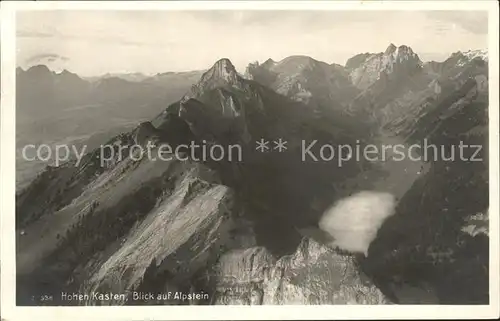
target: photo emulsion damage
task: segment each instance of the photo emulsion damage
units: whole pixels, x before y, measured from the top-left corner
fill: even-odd
[[[114,11],[44,10],[16,12],[16,198],[15,202],[16,302],[18,306],[206,305],[281,305],[424,304],[489,305],[489,100],[488,11],[334,11],[240,10]]]

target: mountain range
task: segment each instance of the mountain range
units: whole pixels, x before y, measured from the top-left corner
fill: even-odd
[[[104,141],[122,132],[133,129],[139,122],[152,118],[167,104],[172,103],[188,90],[201,75],[203,71],[197,71],[182,73],[163,73],[137,81],[130,81],[118,75],[106,75],[97,79],[85,79],[66,70],[58,73],[51,71],[44,65],[38,65],[25,70],[17,67],[16,78],[16,119],[17,129],[16,133],[18,146],[17,155],[17,189],[25,187],[46,164],[34,161],[27,162],[22,157],[21,147],[27,144],[71,144],[77,146],[87,145],[91,149],[97,147]]]
[[[118,304],[390,304],[397,303],[484,304],[488,302],[488,148],[481,150],[482,162],[450,162],[443,160],[409,161],[350,159],[340,166],[337,162],[302,159],[302,141],[317,141],[311,151],[318,156],[323,145],[414,144],[426,142],[446,146],[465,144],[488,146],[488,61],[484,52],[455,53],[443,62],[423,62],[410,47],[390,44],[384,52],[359,54],[348,60],[345,66],[325,63],[306,56],[292,56],[282,60],[251,63],[243,73],[238,73],[230,60],[225,57],[203,72],[161,74],[133,82],[114,76],[88,81],[68,72],[56,74],[41,65],[17,73],[17,107],[40,120],[67,107],[94,104],[104,122],[125,110],[134,109],[130,116],[141,120],[131,128],[100,142],[112,147],[155,144],[154,152],[166,145],[175,147],[192,142],[214,146],[241,146],[243,161],[234,161],[233,154],[226,154],[219,160],[202,160],[194,154],[184,160],[173,157],[167,161],[113,157],[102,166],[99,147],[89,151],[78,165],[73,159],[58,167],[48,166],[16,194],[17,268],[17,303],[24,306],[45,304],[32,299],[33,294],[54,294],[53,305],[77,304],[59,299],[59,292],[204,292],[210,298],[198,300],[137,301],[130,297],[114,301],[90,299],[78,304],[95,305]],[[365,255],[330,247],[318,223],[323,212],[340,199],[362,190],[382,190],[394,194],[398,201],[395,214],[385,222]],[[262,139],[271,143],[286,140],[286,151],[257,151],[255,143]],[[170,99],[178,89],[175,101]]]

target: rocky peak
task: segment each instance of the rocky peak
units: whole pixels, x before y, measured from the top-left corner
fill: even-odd
[[[455,53],[451,56],[455,55],[455,57],[459,57],[458,64],[460,66],[462,66],[475,59],[480,59],[484,61],[484,62],[488,62],[488,51],[486,50],[468,50],[468,51]]]
[[[402,45],[398,47],[398,51],[401,52],[407,53],[409,54],[413,54],[413,51],[411,47],[404,45]]]
[[[72,73],[65,69],[64,69],[59,73],[57,74],[62,75],[77,75],[73,73]]]
[[[488,50],[480,49],[476,49],[478,50],[469,50],[462,53],[462,54],[470,59],[473,59],[478,57],[486,61],[488,60]]]
[[[393,44],[391,44],[384,55],[388,57],[389,59],[388,64],[402,63],[403,61],[407,61],[415,63],[418,65],[422,65],[422,63],[419,58],[413,51],[411,47],[404,45],[402,45],[396,48]],[[388,50],[391,49],[390,51]]]
[[[293,55],[295,56],[290,56],[284,59],[277,64],[278,69],[293,70],[298,71],[308,69],[313,69],[321,65],[326,68],[327,63],[320,62],[308,56],[300,55]]]
[[[65,69],[59,73],[56,74],[61,80],[66,81],[70,81],[83,82],[83,79],[82,79],[76,74]]]
[[[238,74],[234,66],[228,58],[222,58],[215,63],[210,69],[203,74],[199,82],[193,86],[189,92],[182,98],[181,102],[184,102],[192,98],[196,98],[198,97],[208,90],[214,89],[220,87],[230,86],[234,86],[238,87],[241,83],[242,79]]]
[[[401,46],[397,48],[397,55],[400,56],[411,57],[415,58],[419,60],[418,56],[413,52],[412,48],[405,45],[401,45]]]
[[[375,54],[371,53],[360,53],[362,54],[358,54],[348,59],[345,65],[345,68],[351,70],[352,70],[358,67],[368,59]]]
[[[352,66],[351,69],[350,78],[354,85],[361,89],[366,89],[383,76],[395,77],[407,75],[422,67],[422,63],[420,59],[409,46],[403,45],[397,47],[391,43],[384,52],[376,54],[359,56],[359,55],[349,59],[347,64]]]
[[[262,65],[262,66],[266,67],[266,68],[274,65],[275,64],[277,63],[272,59],[270,58],[266,60]]]
[[[46,65],[36,65],[27,69],[26,73],[32,76],[50,76],[53,74],[50,70]]]
[[[234,66],[228,58],[222,58],[215,63],[206,73],[204,73],[201,79],[201,82],[206,81],[212,81],[221,79],[230,82],[237,78],[237,72]]]
[[[389,55],[393,53],[397,50],[397,48],[392,42],[387,48],[384,54],[387,55]]]

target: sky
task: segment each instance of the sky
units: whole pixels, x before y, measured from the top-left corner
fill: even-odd
[[[234,11],[61,11],[26,11],[17,13],[17,64],[23,68],[43,63],[54,69],[66,69],[84,76],[95,76],[107,73],[138,72],[149,74],[171,71],[183,71],[207,69],[220,58],[229,58],[241,73],[249,63],[256,61],[262,62],[270,58],[277,61],[292,55],[307,55],[322,61],[344,65],[347,59],[359,53],[384,51],[390,43],[410,46],[425,61],[433,60],[442,61],[454,52],[472,49],[487,49],[487,12],[455,11]]]

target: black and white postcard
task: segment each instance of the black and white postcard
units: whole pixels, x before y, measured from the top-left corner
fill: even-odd
[[[494,1],[343,1],[62,2],[2,2],[1,179],[2,319],[93,320],[272,319],[498,317],[499,262],[498,257],[498,4]]]

